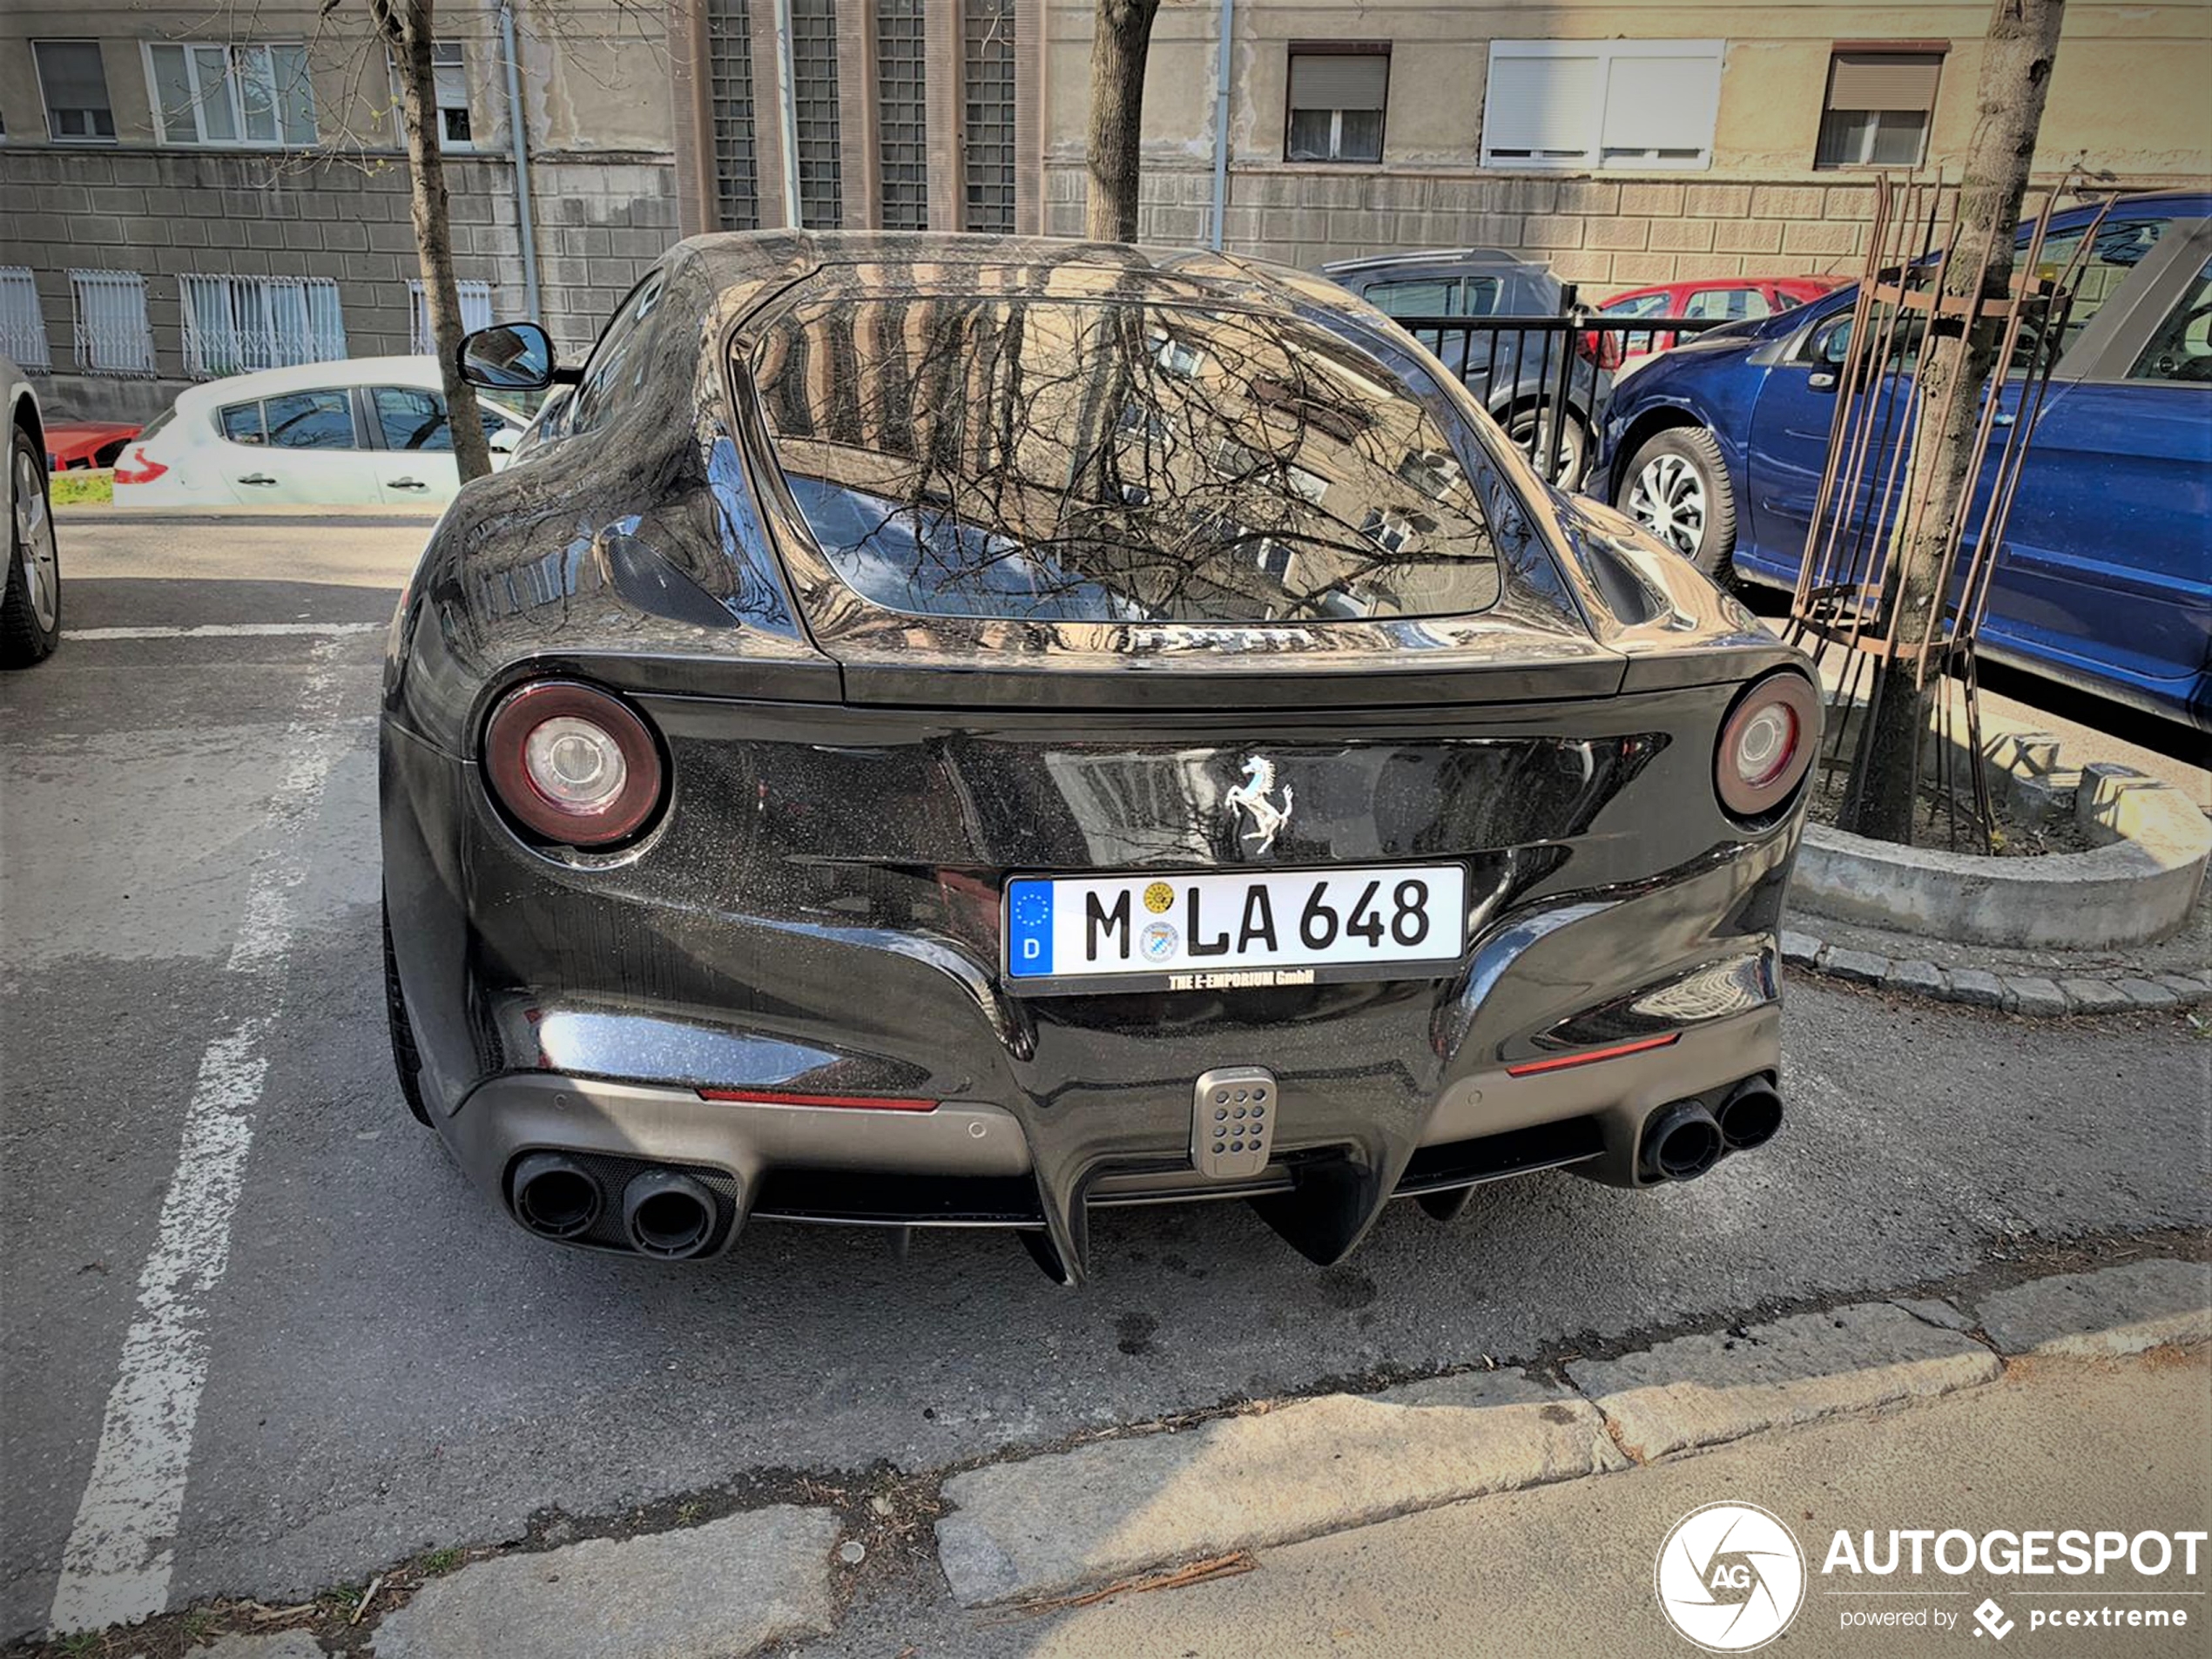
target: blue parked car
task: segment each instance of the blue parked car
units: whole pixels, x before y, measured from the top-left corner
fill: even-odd
[[[2212,731],[2212,194],[2176,192],[2128,197],[2114,206],[2098,229],[2023,473],[1981,635],[1983,653],[2171,718]],[[1602,421],[1601,462],[1590,485],[1714,577],[1793,586],[1804,552],[1856,293],[1848,287],[1797,309],[1691,338],[1618,385]],[[2095,216],[2092,207],[2054,214],[2042,257],[2047,269],[2062,269]],[[2000,420],[2019,408],[2020,381],[2000,388]]]

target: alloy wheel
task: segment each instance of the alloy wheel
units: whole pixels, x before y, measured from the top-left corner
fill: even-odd
[[[58,577],[57,545],[47,502],[45,482],[36,455],[18,448],[14,462],[14,534],[21,553],[27,594],[33,616],[41,632],[50,632],[55,624],[58,603]]]

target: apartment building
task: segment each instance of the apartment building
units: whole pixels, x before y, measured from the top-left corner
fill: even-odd
[[[52,406],[69,415],[149,419],[191,381],[294,362],[428,349],[393,71],[361,3],[324,10],[317,0],[136,0],[129,7],[13,0],[0,13],[0,349],[32,372]],[[443,0],[437,48],[439,118],[464,317],[540,314],[567,347],[583,349],[617,301],[676,235],[668,54],[656,12],[604,0]],[[523,237],[525,176],[532,233]]]
[[[1160,10],[1147,81],[1141,234],[1165,243],[1211,241],[1302,265],[1392,249],[1475,244],[1540,258],[1586,293],[1693,276],[1851,269],[1858,257],[1875,170],[1956,167],[1972,131],[1987,0],[1912,3],[1417,3],[1411,0],[1188,0]],[[1093,0],[442,0],[441,111],[466,314],[542,316],[566,350],[581,349],[648,262],[678,233],[791,225],[1080,233]],[[138,0],[127,10],[11,0],[0,35],[0,347],[41,373],[71,412],[151,414],[185,381],[264,362],[408,349],[421,342],[420,301],[388,65],[352,3],[325,15],[314,0]],[[2212,169],[2202,88],[2212,83],[2212,0],[2073,0],[2043,127],[2038,175],[2125,189],[2205,182]]]
[[[1161,10],[1147,83],[1143,235],[1175,241],[1210,236],[1218,206],[1225,244],[1305,266],[1381,249],[1464,245],[1495,246],[1542,260],[1586,293],[1706,275],[1855,269],[1876,170],[1958,167],[1973,126],[1987,2],[1868,4],[1822,0],[1785,7],[1740,0],[1685,3],[1326,3],[1322,0],[1233,0]],[[2035,162],[2039,177],[2055,182],[2076,166],[2095,185],[2146,188],[2205,181],[2212,164],[2202,88],[2212,84],[2212,4],[2073,0],[2067,15]],[[1077,0],[1052,12],[1045,70],[1047,231],[1076,233],[1082,222],[1083,118],[1081,98],[1062,95],[1088,72],[1087,7]],[[1230,22],[1226,98],[1219,98],[1223,18]]]

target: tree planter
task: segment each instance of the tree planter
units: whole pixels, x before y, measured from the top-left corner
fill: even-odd
[[[1981,856],[1876,841],[1814,822],[1807,826],[1791,888],[1791,907],[1814,914],[1940,939],[2000,946],[2091,948],[2153,942],[2179,928],[2195,905],[2212,846],[2212,824],[2182,794],[2125,767],[2092,765],[2082,771],[2073,808],[2090,838],[2103,843],[2089,852],[2015,858]]]

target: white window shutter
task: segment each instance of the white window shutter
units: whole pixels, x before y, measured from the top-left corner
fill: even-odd
[[[1602,105],[1603,59],[1595,51],[1575,55],[1556,46],[1541,56],[1493,51],[1483,127],[1485,155],[1501,154],[1506,160],[1595,158]]]
[[[1602,148],[1635,156],[1652,152],[1710,152],[1717,114],[1721,67],[1718,57],[1642,55],[1628,49],[1611,57],[1602,132]]]

